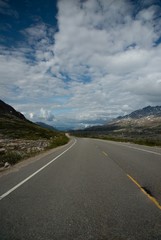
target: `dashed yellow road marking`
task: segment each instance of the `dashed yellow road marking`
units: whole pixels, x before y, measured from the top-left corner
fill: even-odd
[[[103,151],[102,153],[106,156],[108,156],[108,154],[107,153]]]
[[[161,206],[157,200],[143,189],[139,183],[133,178],[129,175],[127,173],[128,178],[136,185],[137,185],[137,187],[151,200],[161,211]]]

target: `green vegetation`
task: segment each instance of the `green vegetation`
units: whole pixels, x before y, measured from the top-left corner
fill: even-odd
[[[32,149],[29,153],[27,150],[28,150],[27,146],[23,151],[19,151],[18,146],[17,147],[18,150],[14,150],[8,151],[0,152],[0,167],[3,167],[5,162],[7,162],[12,165],[19,162],[20,161],[28,158],[31,157],[35,156],[36,154],[40,153],[40,150],[36,150],[32,151]],[[51,149],[68,143],[69,140],[63,133],[49,140],[49,145],[46,147],[45,147],[43,151]],[[23,142],[23,139],[22,140]]]
[[[12,165],[18,162],[23,159],[24,156],[19,153],[20,152],[13,151],[12,152],[8,152],[2,153],[0,155],[1,159],[0,166],[3,166],[5,162],[7,162]]]
[[[127,137],[112,135],[107,135],[91,134],[86,134],[88,133],[82,134],[74,133],[74,135],[72,131],[71,135],[72,133],[74,136],[88,138],[94,138],[106,140],[112,141],[123,142],[129,142],[142,145],[153,146],[161,146],[161,139],[155,138],[147,138],[141,137],[143,138],[139,137],[136,138],[132,137]]]
[[[20,138],[25,139],[35,140],[38,139],[50,139],[50,138],[55,136],[59,136],[60,133],[56,131],[52,131],[47,129],[45,129],[29,121],[25,121],[10,115],[6,115],[2,117],[0,117],[0,132],[1,134],[14,139]]]
[[[57,146],[61,145],[61,141],[63,144],[66,143],[68,138],[66,137],[64,133],[57,131],[46,129],[35,124],[29,121],[25,121],[12,116],[6,115],[8,116],[6,116],[2,118],[0,116],[0,133],[6,137],[8,137],[14,139],[25,139],[30,140],[47,139],[52,140],[52,145],[54,141],[56,146]]]
[[[16,117],[12,115],[4,115],[0,117],[0,135],[3,142],[1,142],[0,147],[1,151],[0,152],[0,167],[4,166],[4,163],[7,162],[11,164],[11,165],[16,163],[23,159],[33,156],[42,151],[66,144],[69,140],[66,135],[62,132],[55,130],[46,129],[31,122],[27,120],[23,120]]]
[[[160,128],[152,129],[154,128],[149,129],[143,128],[144,129],[138,128],[140,129],[133,129],[127,128],[122,131],[121,130],[119,131],[108,130],[104,131],[97,130],[95,129],[91,131],[88,130],[76,131],[71,132],[72,135],[79,137],[85,137],[102,139],[107,140],[122,142],[129,142],[138,144],[142,145],[153,146],[161,146],[161,133]]]
[[[51,143],[48,148],[52,148],[60,146],[68,143],[69,139],[63,134],[60,135],[56,137],[54,137],[56,138],[52,140]]]
[[[112,136],[98,136],[100,137],[96,137],[101,139],[108,140],[122,142],[129,142],[142,145],[153,146],[161,146],[161,141],[157,139],[153,139],[139,138],[133,138],[131,137],[127,138]]]

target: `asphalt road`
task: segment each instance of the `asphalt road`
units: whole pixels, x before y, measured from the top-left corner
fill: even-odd
[[[157,148],[152,148],[129,144],[90,139],[77,139],[73,139],[69,144],[42,158],[38,161],[34,161],[25,166],[13,169],[0,177],[0,240],[161,240],[161,149]]]

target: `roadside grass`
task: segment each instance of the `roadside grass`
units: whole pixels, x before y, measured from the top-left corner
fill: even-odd
[[[7,162],[11,165],[13,165],[23,159],[24,156],[19,153],[20,152],[14,151],[10,151],[12,152],[6,152],[2,154],[1,152],[0,156],[1,160],[0,163],[0,167],[3,167],[5,163],[6,162]]]
[[[0,167],[3,167],[5,163],[6,162],[7,162],[11,165],[13,165],[17,163],[30,157],[36,156],[36,155],[46,151],[50,149],[56,148],[56,147],[67,144],[69,140],[65,135],[66,134],[60,134],[62,135],[55,137],[57,138],[50,139],[49,144],[50,145],[46,147],[42,150],[41,151],[39,150],[30,151],[30,152],[15,150],[3,152],[0,153]]]
[[[160,146],[161,148],[161,135],[152,136],[142,135],[142,136],[134,134],[129,135],[125,136],[114,134],[102,134],[88,133],[87,132],[83,133],[72,133],[74,132],[70,133],[75,136],[80,137],[100,139],[113,141],[120,142],[129,142],[141,145],[152,146]]]
[[[3,138],[11,140],[13,139],[26,140],[47,140],[49,145],[42,150],[27,151],[27,147],[23,152],[17,144],[16,149],[14,149],[9,151],[7,150],[0,152],[0,167],[4,166],[4,163],[7,162],[12,165],[15,164],[20,161],[35,155],[39,153],[68,143],[69,140],[65,133],[57,131],[46,129],[33,123],[29,121],[25,121],[13,116],[8,115],[4,115],[6,116],[0,117],[0,134]]]
[[[49,146],[48,145],[48,149],[54,148],[59,146],[67,144],[69,140],[67,136],[65,134],[61,134],[63,135],[60,135],[54,138],[56,139],[52,140],[51,141],[51,142]]]
[[[82,137],[96,138],[115,141],[122,142],[129,142],[138,144],[142,145],[153,146],[161,146],[161,125],[160,118],[159,120],[146,124],[140,125],[133,123],[129,122],[128,124],[125,120],[125,124],[123,124],[124,122],[120,124],[120,123],[109,124],[101,126],[93,126],[93,127],[81,130],[70,131],[71,135]]]
[[[99,138],[107,140],[110,140],[120,142],[129,142],[141,145],[152,146],[161,146],[161,140],[157,139],[140,138],[129,138],[131,137],[127,138],[129,137],[126,138],[120,137],[104,136],[102,137],[97,137]]]

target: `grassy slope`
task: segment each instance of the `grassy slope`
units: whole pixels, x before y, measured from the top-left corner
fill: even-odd
[[[49,145],[47,149],[56,147],[68,143],[68,138],[64,135],[66,134],[56,131],[54,131],[43,128],[29,121],[25,121],[13,116],[9,115],[3,115],[5,116],[0,116],[0,134],[2,138],[6,138],[12,140],[16,139],[29,140],[47,140],[49,141]],[[32,154],[24,154],[23,158],[19,153],[18,155],[15,151],[11,152],[0,153],[0,157],[3,162],[7,161],[11,163],[15,163],[22,159],[30,156],[34,154],[30,153]]]
[[[15,117],[8,115],[7,115],[3,117],[0,117],[0,131],[4,136],[15,139],[15,138],[19,138],[35,140],[41,138],[49,139],[51,137],[56,135],[56,132],[51,131],[43,128],[29,121],[24,121]]]
[[[138,126],[135,124],[130,123],[125,125],[121,124],[113,124],[101,127],[94,127],[90,129],[70,132],[72,133],[70,134],[76,135],[74,136],[85,137],[98,138],[116,141],[131,142],[139,144],[147,145],[152,146],[161,146],[161,123],[159,122],[156,124],[151,124],[151,126]]]

